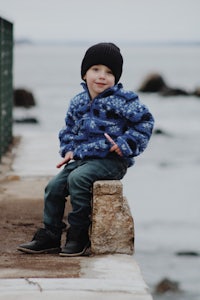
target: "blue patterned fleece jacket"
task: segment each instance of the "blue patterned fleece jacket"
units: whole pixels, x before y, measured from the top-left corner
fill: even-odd
[[[71,101],[65,120],[66,126],[59,132],[60,146],[60,153],[63,158],[68,151],[73,151],[74,159],[95,158],[111,157],[111,155],[121,157],[114,153],[109,152],[111,145],[105,137],[104,133],[109,134],[119,147],[123,155],[122,159],[126,159],[129,167],[134,164],[134,157],[139,155],[146,147],[151,136],[154,122],[153,117],[146,106],[140,103],[138,96],[133,91],[125,91],[120,83],[106,90],[91,101],[86,83],[82,83],[84,91],[75,96]]]

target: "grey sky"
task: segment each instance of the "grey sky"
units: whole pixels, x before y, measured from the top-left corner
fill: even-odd
[[[94,41],[105,40],[120,41],[118,40],[139,41],[200,40],[200,20],[199,16],[200,8],[200,0],[101,0],[97,1],[93,0],[0,0],[0,16],[8,19],[14,22],[15,28],[15,38],[24,38],[26,37],[38,40],[90,40]]]

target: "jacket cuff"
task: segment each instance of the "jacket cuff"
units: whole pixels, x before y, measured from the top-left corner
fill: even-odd
[[[137,145],[135,151],[132,150],[126,140],[121,137],[118,137],[117,140],[117,144],[125,157],[130,157],[137,156],[139,151],[138,150]]]

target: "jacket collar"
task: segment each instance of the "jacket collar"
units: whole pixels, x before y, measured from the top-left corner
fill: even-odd
[[[95,98],[103,97],[106,97],[112,95],[117,91],[122,88],[123,88],[123,87],[122,83],[118,83],[112,87],[109,88],[104,91]],[[86,83],[84,82],[81,83],[81,84],[83,88],[88,94],[89,96],[89,91]]]

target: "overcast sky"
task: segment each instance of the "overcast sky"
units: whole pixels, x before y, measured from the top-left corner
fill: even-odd
[[[0,0],[0,16],[14,22],[14,28],[15,38],[28,38],[36,40],[73,40],[77,41],[81,40],[102,41],[161,41],[183,41],[200,40],[200,0],[97,0]]]

